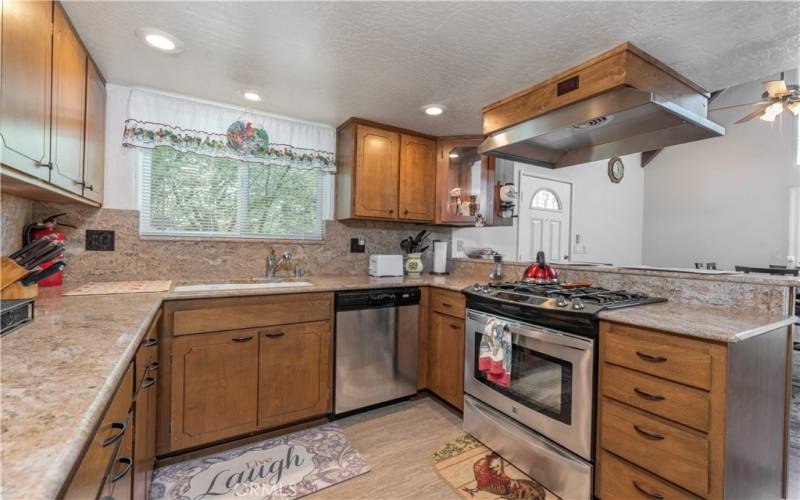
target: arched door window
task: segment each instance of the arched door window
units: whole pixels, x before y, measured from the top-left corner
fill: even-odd
[[[543,188],[536,191],[532,197],[530,207],[532,209],[556,211],[562,211],[562,205],[557,194],[549,189]]]

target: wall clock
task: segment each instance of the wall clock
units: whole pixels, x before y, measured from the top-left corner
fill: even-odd
[[[608,175],[610,179],[613,183],[619,183],[622,179],[624,175],[624,165],[620,157],[614,157],[609,160],[608,165]]]

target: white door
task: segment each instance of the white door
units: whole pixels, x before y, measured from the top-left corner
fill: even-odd
[[[570,183],[543,178],[525,174],[520,174],[520,203],[518,225],[518,261],[534,261],[538,251],[544,251],[548,262],[564,262],[570,260],[570,250],[572,187]]]

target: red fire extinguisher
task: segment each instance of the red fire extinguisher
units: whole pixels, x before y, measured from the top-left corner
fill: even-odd
[[[57,226],[76,228],[76,226],[55,221],[58,218],[67,214],[65,213],[59,213],[47,217],[40,222],[35,222],[26,226],[23,233],[23,247],[35,240],[48,235],[52,235],[53,240],[62,243],[65,239],[64,233]],[[54,286],[59,286],[63,284],[63,271],[59,271],[37,283],[41,287]],[[43,270],[53,265],[54,261],[59,260],[63,260],[63,253],[39,265]]]

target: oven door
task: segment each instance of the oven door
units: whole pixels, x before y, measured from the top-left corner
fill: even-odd
[[[468,310],[465,332],[465,392],[509,416],[587,460],[591,461],[593,364],[594,340],[496,316]],[[479,369],[480,346],[487,322],[492,317],[505,323],[511,334],[512,346],[511,376],[507,386],[492,381],[486,372]]]

